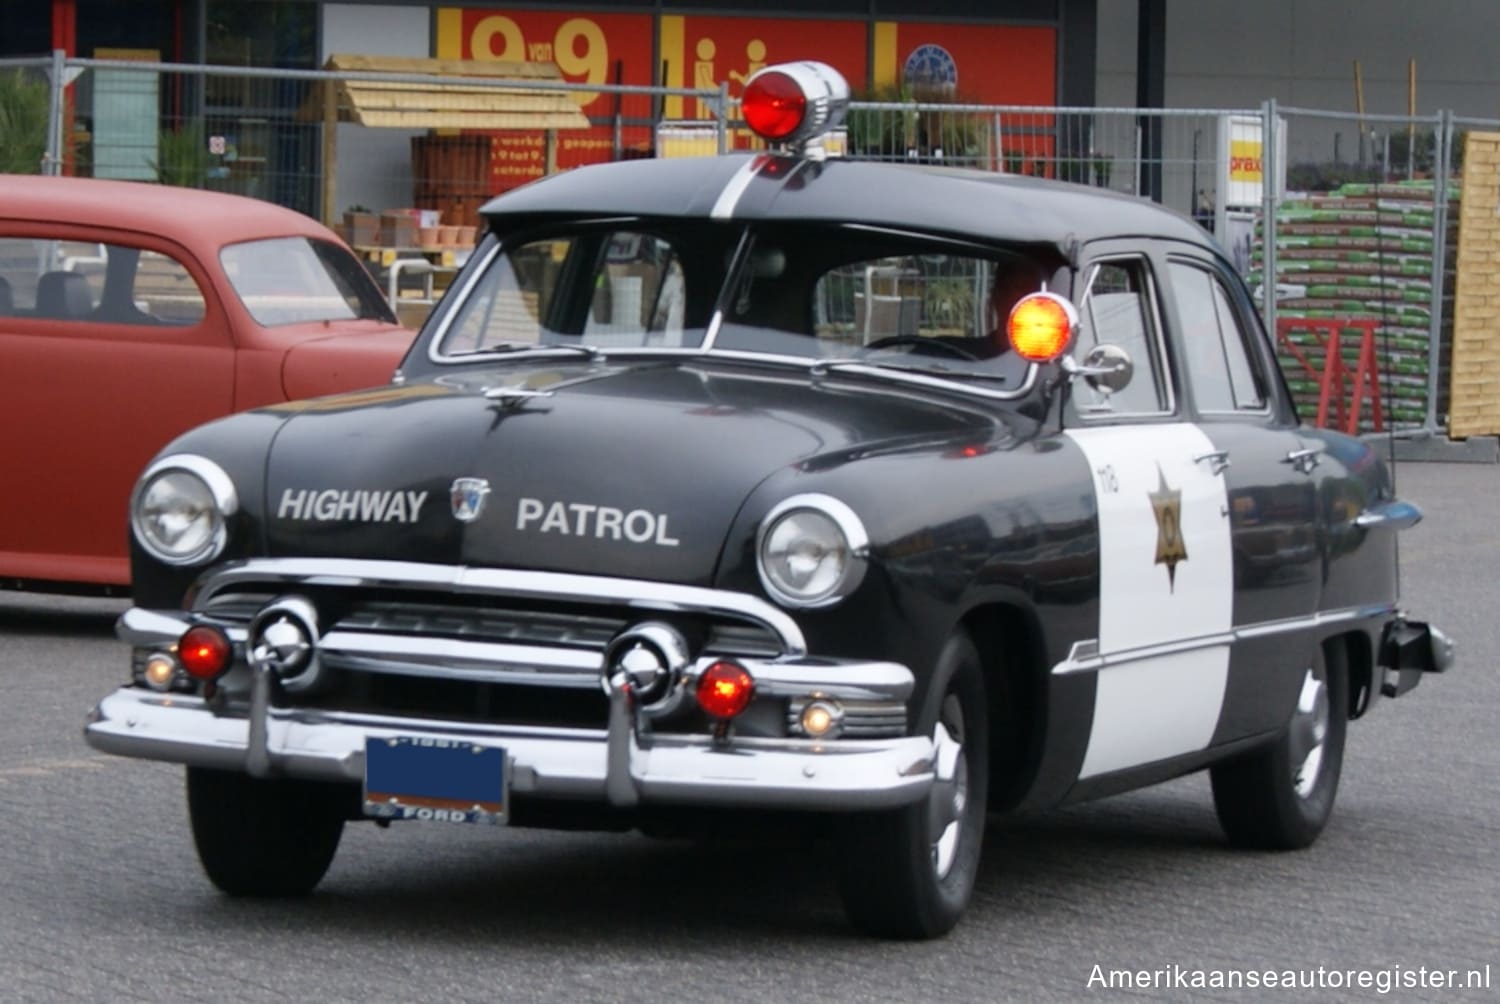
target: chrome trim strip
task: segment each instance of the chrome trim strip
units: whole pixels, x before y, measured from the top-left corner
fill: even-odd
[[[910,804],[927,796],[933,777],[931,738],[923,736],[821,742],[805,739],[736,739],[727,747],[716,746],[710,737],[655,736],[648,745],[634,749],[627,782],[643,802],[825,810],[880,809]],[[357,784],[363,781],[365,740],[399,735],[466,740],[503,746],[513,766],[512,790],[518,794],[607,800],[606,734],[599,730],[531,729],[325,713],[298,713],[272,708],[264,727],[268,774]],[[214,715],[200,699],[121,688],[97,704],[84,729],[88,744],[101,752],[230,770],[245,770],[251,725],[246,719]]]
[[[1075,642],[1067,658],[1052,667],[1051,675],[1062,675],[1081,672],[1093,672],[1178,653],[1232,644],[1245,640],[1314,629],[1395,614],[1395,605],[1375,605],[1315,613],[1311,616],[1264,622],[1233,628],[1229,631],[1188,638],[1116,652],[1100,653],[1097,638]]]
[[[467,303],[474,286],[480,282],[489,270],[494,260],[503,251],[503,242],[497,240],[476,264],[461,286],[456,289],[451,287],[445,297],[450,296],[456,297],[454,304]],[[456,308],[446,311],[434,336],[429,342],[427,354],[429,361],[436,364],[451,364],[461,360],[440,351],[445,342],[457,312]]]
[[[432,637],[332,630],[318,642],[318,652],[328,667],[377,673],[464,679],[503,683],[516,682],[585,689],[597,688],[601,652],[585,649],[477,642]]]
[[[767,159],[764,154],[753,158],[741,167],[730,179],[718,197],[710,211],[710,219],[732,219],[734,208]]]
[[[1423,511],[1415,504],[1398,499],[1393,499],[1378,504],[1361,512],[1354,520],[1355,525],[1364,529],[1385,528],[1399,530],[1406,529],[1416,525],[1423,517]]]
[[[806,641],[795,621],[786,613],[756,596],[730,591],[641,580],[518,570],[485,569],[414,562],[355,559],[255,559],[224,565],[200,578],[189,593],[190,607],[199,608],[226,589],[256,581],[378,589],[416,588],[475,594],[499,594],[536,599],[610,604],[637,610],[697,612],[748,619],[777,635],[787,656],[807,655]]]
[[[802,661],[738,659],[755,680],[757,696],[809,698],[817,695],[851,701],[873,700],[878,701],[905,702],[914,690],[914,676],[906,666],[891,662],[846,662],[835,660]],[[695,668],[700,671],[717,660],[707,657],[700,660]]]

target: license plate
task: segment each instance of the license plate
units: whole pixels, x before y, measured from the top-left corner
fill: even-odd
[[[504,824],[508,810],[508,778],[505,749],[464,741],[415,737],[367,738],[365,749],[364,810],[367,815],[387,819],[416,819],[429,821]]]

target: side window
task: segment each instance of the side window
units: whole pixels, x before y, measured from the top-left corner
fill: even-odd
[[[155,251],[122,245],[0,236],[0,316],[147,326],[192,324],[204,318],[205,302],[201,290],[181,261]]]
[[[1092,266],[1080,311],[1080,331],[1073,353],[1080,362],[1096,345],[1111,344],[1127,351],[1135,369],[1130,384],[1112,394],[1094,389],[1084,379],[1074,381],[1073,403],[1082,415],[1161,414],[1170,412],[1172,407],[1155,321],[1150,273],[1143,259],[1106,260]]]
[[[1181,335],[1185,363],[1200,411],[1213,413],[1260,412],[1266,408],[1265,383],[1247,341],[1247,336],[1220,277],[1197,265],[1174,260],[1169,267],[1179,315],[1183,328]]]

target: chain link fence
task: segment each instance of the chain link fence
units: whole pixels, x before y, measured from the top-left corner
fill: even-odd
[[[1500,123],[1450,116],[1363,116],[1266,104],[1244,109],[1049,108],[905,102],[854,102],[841,138],[844,156],[964,167],[1075,182],[1155,200],[1196,220],[1216,237],[1255,291],[1304,416],[1363,432],[1381,426],[1404,435],[1438,433],[1445,420],[1462,136],[1466,129],[1500,129]],[[335,224],[358,250],[467,247],[483,201],[527,181],[581,164],[653,156],[706,155],[756,147],[725,90],[692,90],[408,73],[303,71],[62,58],[0,61],[0,156],[7,173],[62,173],[152,181],[239,193],[286,205]],[[482,127],[453,126],[473,112]]]

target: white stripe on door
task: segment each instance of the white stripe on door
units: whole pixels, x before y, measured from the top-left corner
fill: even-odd
[[[1197,458],[1215,450],[1207,436],[1194,425],[1177,423],[1076,429],[1067,433],[1084,451],[1092,474],[1100,521],[1100,655],[1115,662],[1098,673],[1094,716],[1081,779],[1205,749],[1216,728],[1227,683],[1229,647],[1222,644],[1147,658],[1133,658],[1132,651],[1185,638],[1222,635],[1231,627],[1233,575],[1225,480]],[[1160,507],[1166,520],[1177,518],[1185,554],[1174,560],[1156,513]]]

